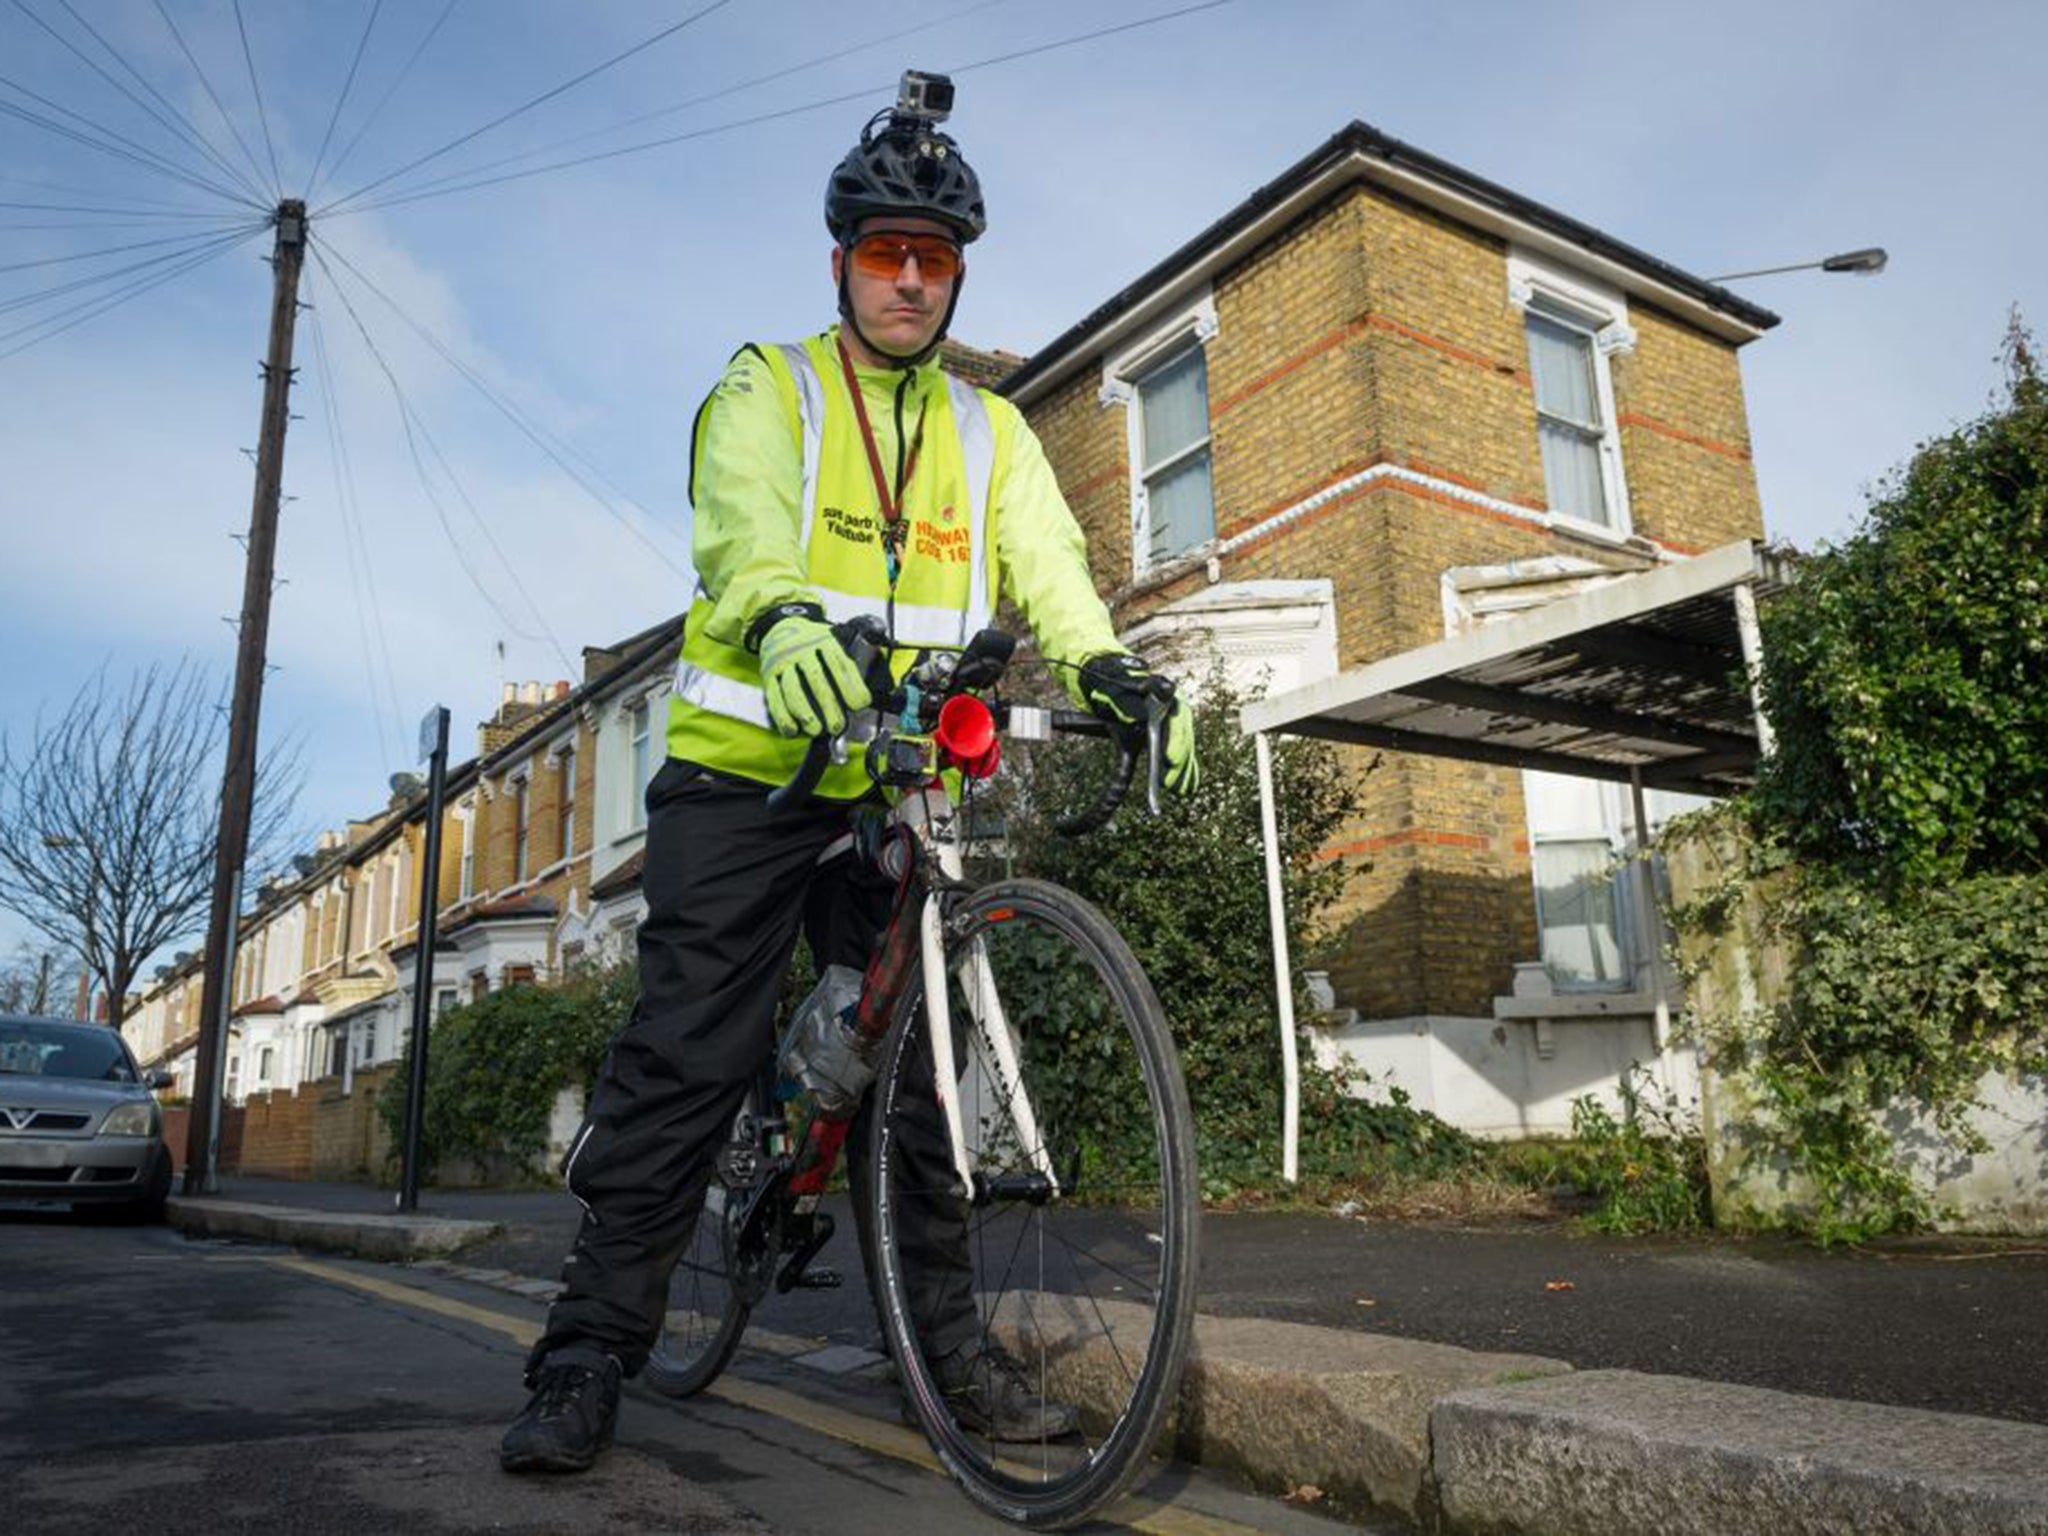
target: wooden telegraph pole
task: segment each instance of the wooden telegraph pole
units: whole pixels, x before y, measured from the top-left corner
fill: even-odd
[[[284,447],[287,427],[298,288],[308,233],[304,201],[286,198],[275,213],[274,285],[253,505],[224,776],[214,884],[205,951],[199,1037],[183,1186],[186,1196],[217,1191],[215,1160],[221,1080],[231,1002],[233,949],[256,777],[258,724],[266,658]]]

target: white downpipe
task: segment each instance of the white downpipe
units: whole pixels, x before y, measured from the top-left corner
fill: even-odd
[[[1298,1179],[1299,1075],[1290,961],[1286,930],[1271,752],[1267,733],[1255,734],[1255,752],[1259,782],[1262,832],[1284,1077],[1283,1125],[1283,1177],[1290,1185]]]

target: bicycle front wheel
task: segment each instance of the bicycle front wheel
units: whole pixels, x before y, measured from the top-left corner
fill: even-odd
[[[1174,1404],[1192,1327],[1198,1208],[1192,1121],[1175,1049],[1157,998],[1125,943],[1098,910],[1069,891],[1043,882],[1016,879],[980,889],[945,913],[944,976],[955,1080],[952,1086],[971,1166],[971,1185],[963,1190],[934,1077],[931,1027],[923,983],[908,990],[879,1062],[869,1159],[876,1274],[889,1341],[911,1403],[940,1458],[976,1503],[1008,1520],[1048,1529],[1077,1523],[1115,1498],[1141,1474]]]
[[[741,1199],[715,1172],[709,1183],[689,1242],[675,1270],[663,1332],[645,1363],[643,1378],[654,1391],[680,1399],[700,1392],[721,1374],[735,1352],[752,1310],[734,1279],[734,1231]]]

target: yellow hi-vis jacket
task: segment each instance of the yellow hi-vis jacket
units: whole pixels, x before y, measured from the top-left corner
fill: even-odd
[[[667,726],[668,755],[772,785],[793,775],[807,747],[770,729],[757,658],[743,645],[751,623],[772,606],[816,602],[834,624],[861,613],[892,618],[881,507],[836,345],[836,328],[799,344],[748,346],[735,355],[697,415],[693,436],[691,486],[698,587],[688,617]],[[1070,663],[1121,647],[1088,572],[1085,541],[1034,435],[1016,407],[945,373],[930,361],[912,371],[855,367],[880,460],[893,491],[900,449],[907,457],[923,417],[922,442],[901,499],[904,534],[893,605],[893,633],[902,642],[958,646],[992,622],[999,595],[1014,601],[1047,657]],[[873,787],[858,759],[830,769],[815,792],[830,798],[857,799]],[[898,653],[899,674],[913,658]]]

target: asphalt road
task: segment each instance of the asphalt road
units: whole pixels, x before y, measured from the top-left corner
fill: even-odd
[[[1545,1354],[1584,1369],[1617,1368],[1691,1376],[1825,1396],[2048,1423],[2048,1244],[1909,1246],[1827,1251],[1785,1240],[1599,1238],[1553,1224],[1466,1229],[1300,1215],[1210,1215],[1203,1220],[1202,1311],[1374,1331],[1480,1349]],[[578,1208],[566,1194],[432,1192],[423,1203],[437,1213],[504,1220],[507,1232],[466,1257],[476,1264],[552,1280],[574,1231]],[[850,1218],[841,1206],[839,1232],[821,1260],[850,1274],[845,1291],[775,1298],[759,1315],[765,1326],[872,1344],[877,1333],[859,1274]]]
[[[143,1529],[157,1536],[473,1532],[890,1532],[895,1536],[1011,1530],[977,1514],[931,1464],[920,1437],[895,1421],[893,1391],[872,1372],[839,1377],[748,1352],[710,1395],[677,1405],[630,1387],[618,1445],[590,1475],[515,1479],[496,1469],[497,1437],[522,1400],[518,1365],[541,1317],[538,1305],[432,1274],[235,1244],[189,1241],[169,1230],[86,1227],[64,1216],[0,1209],[0,1467],[0,1531],[70,1536]],[[1235,1491],[1188,1469],[1164,1468],[1119,1518],[1161,1532],[1273,1531],[1302,1536],[1340,1528],[1307,1512]]]

